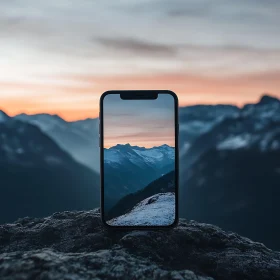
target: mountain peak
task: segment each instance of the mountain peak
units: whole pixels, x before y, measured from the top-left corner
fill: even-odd
[[[133,146],[128,143],[126,144],[115,144],[117,145],[110,147],[113,148],[130,148],[144,150],[148,150],[156,148],[172,148],[172,147],[166,144],[160,145],[161,146],[156,146],[149,148],[138,146],[137,145]]]
[[[3,122],[10,118],[4,111],[0,110],[0,122]]]
[[[64,119],[57,114],[52,114],[44,113],[40,113],[42,114],[37,114],[34,116],[40,116],[38,117],[42,116],[40,117],[52,118],[59,121],[66,122]]]
[[[117,148],[118,149],[131,148],[131,146],[128,142],[127,144],[116,144],[116,145],[109,148],[109,149],[113,149]]]
[[[45,121],[53,119],[54,120],[65,123],[66,122],[63,118],[56,114],[41,113],[35,114],[31,114],[21,113],[16,116],[16,118],[18,118],[22,120],[41,120]]]
[[[128,143],[126,144],[118,144],[114,147],[130,147],[132,146]]]
[[[166,148],[170,148],[170,146],[166,144],[162,144],[164,145],[158,146],[161,147]]]
[[[268,94],[264,94],[261,98],[259,102],[259,104],[267,104],[280,103],[280,100],[276,97],[272,96]]]
[[[168,149],[173,148],[173,147],[166,144],[163,144],[159,146],[155,146],[150,149],[154,149],[161,148],[164,149]]]

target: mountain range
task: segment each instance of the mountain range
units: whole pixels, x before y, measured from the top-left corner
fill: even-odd
[[[183,156],[184,154],[196,139],[203,134],[209,131],[217,124],[226,118],[231,117],[238,115],[240,110],[237,106],[229,105],[198,105],[183,107],[179,109],[180,137],[180,142],[179,140],[180,148],[180,156]]]
[[[36,126],[10,117],[1,111],[0,116],[0,209],[1,214],[0,223],[13,221],[20,217],[28,216],[39,217],[45,216],[57,211],[92,209],[92,207],[99,205],[99,177],[97,173],[77,162],[66,152],[62,149],[48,136],[44,133]]]
[[[212,129],[201,135],[195,140],[185,154],[181,157],[180,196],[180,216],[218,225],[228,230],[236,231],[257,241],[263,242],[273,248],[280,249],[279,235],[280,231],[280,224],[278,216],[280,200],[280,102],[277,98],[265,95],[257,104],[249,104],[240,109],[239,113],[220,120]],[[263,230],[257,230],[261,223]]]
[[[121,145],[119,144],[108,149],[104,148],[104,193],[106,198],[105,203],[105,212],[108,212],[111,207],[119,200],[128,194],[133,193],[143,188],[156,179],[169,172],[175,169],[175,165],[174,161],[175,157],[175,148],[167,145],[163,145],[158,147],[148,148],[133,146],[129,144]]]
[[[277,215],[280,203],[279,189],[280,181],[280,152],[280,100],[266,94],[255,104],[248,104],[241,108],[230,105],[201,105],[179,108],[180,132],[180,205],[180,216],[204,222],[209,222],[230,230],[235,231],[261,242],[275,249],[280,249],[278,238],[280,231],[280,223]],[[53,145],[53,152],[46,150],[45,156],[40,156],[40,148],[37,154],[28,150],[28,145],[24,147],[32,159],[23,154],[21,148],[10,134],[5,141],[5,136],[1,136],[1,175],[12,173],[7,180],[1,183],[1,191],[9,189],[10,181],[18,179],[17,186],[26,188],[30,183],[30,179],[24,179],[22,173],[36,175],[35,166],[39,166],[41,170],[58,170],[71,168],[62,177],[66,180],[66,174],[76,171],[76,167],[93,177],[92,181],[98,180],[98,175],[79,163],[84,163],[92,169],[98,170],[99,159],[98,150],[98,139],[97,119],[89,119],[76,122],[66,122],[58,117],[44,114],[30,116],[20,115],[14,118],[20,123],[12,125],[11,118],[0,110],[1,135],[3,130],[8,128],[20,135],[21,127],[24,123],[29,125],[34,134],[41,135],[38,144],[45,140]],[[141,160],[144,167],[148,166],[151,172],[147,174],[147,182],[135,173],[135,178],[141,182],[143,189],[168,170],[158,171],[154,170],[153,164],[145,158],[145,153],[138,147],[127,146],[127,147],[113,147],[111,155],[105,165],[113,172],[108,181],[117,182],[123,174],[117,174],[118,165],[114,160],[115,155],[119,159],[127,163],[128,170],[142,167],[137,160]],[[42,175],[36,184],[36,188],[43,184],[46,188],[53,185],[55,190],[53,191],[54,197],[59,183],[48,172]],[[17,204],[21,205],[23,200],[9,200],[10,205],[0,196],[9,209],[3,217],[9,214]],[[131,161],[127,157],[119,158],[119,148],[130,150]],[[26,211],[16,211],[9,219],[26,215]],[[24,136],[25,141],[32,141],[38,138],[29,133]],[[84,184],[85,180],[77,178],[76,187]],[[124,196],[129,194],[126,186],[121,191]],[[25,201],[33,205],[34,200],[29,200],[26,196]],[[57,156],[63,164],[57,167]],[[138,187],[126,182],[137,192]],[[17,165],[16,170],[4,167]],[[112,192],[118,195],[117,190],[112,185]],[[84,141],[89,144],[92,138],[96,139],[90,144],[83,145]],[[74,168],[60,166],[69,166],[70,161]],[[66,182],[74,187],[74,182]],[[113,198],[111,204],[117,203]],[[47,183],[46,178],[53,181]],[[79,149],[86,152],[78,153]],[[35,120],[41,118],[41,123]],[[43,145],[49,148],[49,143]],[[52,121],[57,124],[51,126]],[[50,153],[52,157],[45,157]],[[261,225],[264,230],[259,230]],[[46,117],[44,121],[41,116]],[[26,173],[26,169],[31,171]],[[66,145],[67,141],[71,143]]]
[[[55,141],[59,146],[70,154],[75,159],[79,162],[89,167],[95,171],[99,173],[99,147],[98,124],[98,119],[91,119],[89,118],[84,120],[71,122],[67,122],[57,115],[41,114],[29,115],[25,114],[21,114],[14,117],[15,119],[30,123],[38,127],[45,133]]]

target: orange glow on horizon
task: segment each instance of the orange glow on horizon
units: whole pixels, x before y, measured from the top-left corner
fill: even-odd
[[[123,139],[128,138],[124,135],[123,137],[113,138],[111,137],[107,138],[105,133],[104,138],[104,148],[109,148],[114,146],[118,144],[124,145],[126,144],[130,144],[131,146],[135,146],[149,148],[160,146],[164,144],[166,144],[172,147],[174,147],[175,143],[174,134],[172,135],[163,134],[161,137],[153,137],[153,135],[149,134],[143,133],[143,136],[139,136],[132,139],[131,136],[129,139],[131,140],[127,141]]]
[[[158,145],[153,142],[151,142],[151,143],[143,145],[141,142],[141,144],[137,144],[125,143],[120,145],[130,144],[132,146],[136,146],[140,147],[151,148],[161,146],[161,144]],[[116,145],[104,145],[104,148],[108,149],[115,146]],[[169,144],[167,142],[167,145],[169,145],[169,146],[174,148],[174,144]]]
[[[56,114],[68,121],[73,121],[88,118],[94,118],[98,116],[99,108],[99,98],[101,94],[107,90],[114,89],[169,89],[174,91],[179,96],[179,105],[183,106],[199,104],[214,104],[221,103],[242,106],[246,103],[253,103],[257,102],[263,93],[267,92],[280,98],[280,72],[256,73],[248,75],[219,78],[170,73],[154,75],[138,75],[106,76],[75,76],[67,77],[72,84],[76,82],[83,83],[83,86],[72,86],[43,84],[7,83],[0,82],[0,103],[1,109],[11,116],[23,113],[32,114],[43,113]],[[26,93],[26,95],[22,94],[16,94],[17,90]],[[14,93],[10,96],[6,93],[11,91]]]

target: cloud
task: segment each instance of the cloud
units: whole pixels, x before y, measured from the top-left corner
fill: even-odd
[[[107,89],[140,88],[148,89],[163,88],[172,89],[179,94],[180,100],[184,104],[225,102],[242,104],[256,99],[265,90],[279,95],[280,47],[279,33],[280,19],[279,15],[280,1],[270,0],[264,2],[260,0],[199,0],[168,0],[72,1],[66,0],[54,1],[19,0],[7,1],[2,0],[0,4],[0,48],[1,58],[0,81],[0,92],[1,104],[12,114],[20,110],[36,112],[57,110],[69,119],[94,116],[98,110],[97,97]],[[33,102],[23,102],[27,95]]]
[[[156,133],[152,131],[144,131],[137,133],[133,134],[119,135],[113,135],[104,136],[104,143],[105,147],[115,146],[117,144],[124,144],[129,143],[132,145],[142,146],[149,147],[158,146],[163,144],[167,144],[171,146],[174,146],[175,142],[174,137],[174,131],[172,130],[173,126],[171,126],[169,131],[157,131]]]
[[[175,55],[177,51],[175,47],[164,44],[155,43],[151,42],[141,41],[137,39],[131,38],[97,38],[96,41],[102,45],[102,46],[112,50],[135,53],[137,54],[152,55],[159,55],[166,56]]]
[[[1,107],[12,115],[23,112],[36,113],[41,112],[56,113],[69,120],[81,119],[89,117],[97,117],[99,108],[98,101],[101,94],[109,89],[160,89],[169,89],[178,94],[180,106],[199,104],[233,103],[239,105],[249,102],[255,102],[263,92],[268,92],[280,97],[280,70],[276,71],[272,71],[268,69],[249,73],[226,76],[205,76],[197,74],[192,74],[176,72],[147,74],[141,73],[142,74],[104,75],[93,75],[61,77],[65,84],[53,83],[49,82],[45,83],[0,83],[0,93]],[[67,79],[69,82],[67,86]]]
[[[179,1],[177,0],[177,5],[172,5],[165,7],[167,8],[165,12],[166,15],[172,17],[170,18],[185,17],[204,17],[208,15],[211,11],[213,7],[213,1]]]

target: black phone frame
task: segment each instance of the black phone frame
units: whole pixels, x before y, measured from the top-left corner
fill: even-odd
[[[100,205],[101,219],[103,223],[107,229],[120,230],[144,230],[165,229],[169,229],[173,228],[178,224],[179,208],[179,142],[179,132],[178,101],[178,97],[173,91],[169,90],[111,90],[103,93],[100,98],[99,123],[99,136],[100,158],[100,176],[101,196]],[[174,97],[174,101],[175,139],[175,218],[174,222],[170,225],[154,226],[114,226],[107,224],[104,215],[104,119],[103,102],[105,97],[110,94],[117,94],[125,97],[122,99],[156,99],[158,94],[168,94]]]

